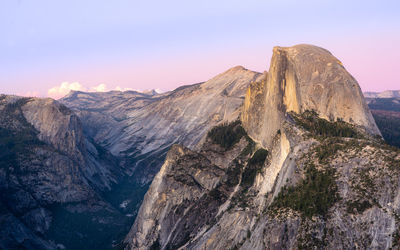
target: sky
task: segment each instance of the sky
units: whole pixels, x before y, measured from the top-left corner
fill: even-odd
[[[312,44],[326,48],[342,61],[347,70],[357,79],[363,91],[381,91],[391,89],[400,89],[399,71],[400,47],[400,0],[391,1],[307,0],[302,1],[284,0],[204,0],[200,1],[180,0],[159,1],[151,0],[56,0],[0,0],[0,93],[59,98],[73,90],[93,91],[158,89],[164,92],[180,86],[205,81],[234,66],[241,65],[251,70],[262,72],[268,69],[273,46],[290,46],[302,43]]]

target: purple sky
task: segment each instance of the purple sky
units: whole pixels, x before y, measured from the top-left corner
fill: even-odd
[[[197,1],[111,1],[107,0],[85,1],[4,0],[0,2],[0,93],[60,97],[71,88],[90,91],[118,89],[153,89],[170,90],[179,86],[207,80],[231,67],[238,65],[260,72],[268,69],[273,45],[289,46],[301,43],[308,43],[326,48],[341,60],[350,73],[357,79],[364,91],[380,91],[388,89],[400,89],[400,82],[398,77],[400,53],[400,1],[341,1],[290,1],[286,0],[264,1],[209,0]]]

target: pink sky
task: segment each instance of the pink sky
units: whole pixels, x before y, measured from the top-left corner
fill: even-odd
[[[85,65],[77,65],[66,70],[42,73],[37,74],[35,81],[50,87],[58,86],[63,82],[79,82],[86,91],[93,91],[94,87],[104,83],[107,91],[117,87],[141,90],[154,89],[171,90],[182,85],[191,84],[207,80],[231,67],[241,65],[251,70],[261,72],[268,69],[272,51],[272,45],[260,46],[259,47],[247,48],[230,48],[218,50],[212,50],[207,53],[195,52],[185,55],[164,55],[159,58],[149,58],[139,63],[125,59],[119,60],[112,64],[106,63],[96,63]],[[389,89],[400,89],[397,79],[398,71],[398,60],[400,56],[400,50],[396,44],[400,44],[400,39],[394,40],[385,40],[384,36],[374,38],[365,38],[365,43],[359,43],[361,39],[330,41],[333,44],[319,45],[329,50],[342,61],[346,68],[358,81],[363,91],[383,91]],[[34,92],[29,91],[21,94],[46,96],[48,92]],[[49,95],[55,98],[62,97],[55,95]],[[31,81],[27,77],[26,82]]]
[[[121,89],[132,89],[143,90],[152,89],[171,90],[182,85],[191,84],[207,80],[231,67],[241,65],[251,70],[262,72],[268,69],[273,46],[288,46],[304,43],[320,46],[332,52],[358,81],[363,91],[381,91],[400,88],[398,73],[400,54],[400,28],[399,1],[346,0],[326,1],[309,0],[300,2],[292,0],[252,1],[248,2],[222,0],[217,2],[209,0],[193,3],[172,0],[167,4],[161,1],[137,3],[119,0],[114,3],[104,0],[92,1],[72,1],[47,4],[40,2],[18,1],[0,4],[0,29],[3,38],[0,43],[0,93],[26,95],[50,96],[59,98],[70,85],[87,91]]]

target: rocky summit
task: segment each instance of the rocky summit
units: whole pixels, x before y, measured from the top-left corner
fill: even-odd
[[[269,72],[262,81],[253,83],[247,91],[242,117],[243,125],[254,140],[259,141],[264,147],[269,147],[276,132],[281,126],[288,112],[302,113],[307,110],[315,110],[323,118],[331,121],[342,120],[364,128],[370,133],[379,135],[380,133],[364,100],[363,95],[357,82],[345,69],[340,61],[333,56],[329,51],[319,47],[308,45],[297,45],[289,48],[279,47],[274,48]]]
[[[183,86],[167,93],[152,95],[131,91],[124,92],[116,91],[104,93],[95,93],[73,92],[59,101],[75,111],[82,121],[84,130],[99,144],[110,151],[114,155],[120,157],[127,172],[137,177],[141,183],[149,183],[160,168],[170,147],[176,143],[182,144],[190,148],[196,147],[209,129],[219,123],[225,121],[231,121],[237,119],[249,83],[258,79],[262,74],[245,69],[241,66],[237,66],[226,71],[205,82],[192,85]]]
[[[299,45],[288,48],[275,47],[269,72],[250,84],[245,98],[240,120],[222,123],[212,128],[199,148],[195,151],[178,145],[171,148],[161,169],[154,179],[146,195],[134,224],[124,242],[125,249],[346,249],[350,248],[375,249],[398,248],[400,243],[399,219],[400,213],[400,151],[384,142],[355,79],[346,71],[341,62],[325,49],[309,45]]]

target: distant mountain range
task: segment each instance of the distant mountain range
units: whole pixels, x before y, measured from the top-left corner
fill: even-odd
[[[364,96],[367,98],[400,98],[400,90],[385,90],[387,91],[379,92],[364,92]]]
[[[370,97],[366,98],[366,101],[383,136],[386,141],[390,144],[395,146],[400,147],[400,97],[395,97],[400,91],[385,91],[384,93],[393,93],[391,94],[383,94],[385,95],[378,94],[379,97]]]

